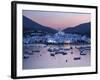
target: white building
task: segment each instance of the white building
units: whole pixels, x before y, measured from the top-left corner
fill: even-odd
[[[87,42],[87,39],[89,43],[89,39],[85,36],[83,36],[76,34],[66,34],[62,31],[59,31],[59,32],[53,35],[54,36],[49,36],[47,40],[47,42],[54,43],[72,43],[80,41],[82,41],[82,40]]]

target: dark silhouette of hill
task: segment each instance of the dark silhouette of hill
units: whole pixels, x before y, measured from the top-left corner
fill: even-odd
[[[23,17],[23,31],[25,32],[29,31],[27,32],[32,31],[38,31],[38,30],[42,32],[45,32],[54,34],[58,32],[58,31],[52,28],[44,26],[34,21],[33,21],[30,19],[24,16]],[[86,35],[89,37],[90,37],[91,33],[91,24],[89,21],[88,23],[84,23],[76,26],[74,27],[67,28],[63,30],[65,33],[77,34]]]
[[[24,32],[29,31],[38,31],[38,30],[42,32],[52,33],[56,33],[57,31],[57,30],[44,26],[34,21],[33,21],[30,19],[24,16],[23,17],[23,30]]]
[[[74,27],[67,28],[63,30],[65,33],[74,33],[83,35],[87,35],[89,38],[91,34],[91,23],[89,21],[88,23],[84,23],[76,26]]]

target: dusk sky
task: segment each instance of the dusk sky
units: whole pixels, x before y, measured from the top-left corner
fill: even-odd
[[[48,11],[50,12],[45,11],[41,11],[27,10],[23,10],[23,15],[32,20],[42,25],[53,28],[59,30],[57,29],[61,29],[61,30],[69,27],[73,27],[80,24],[90,22],[91,20],[91,14],[87,13],[78,13],[64,12],[52,12]]]

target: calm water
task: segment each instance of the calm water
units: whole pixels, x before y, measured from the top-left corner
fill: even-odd
[[[23,50],[23,69],[33,69],[48,68],[55,68],[70,67],[81,67],[79,66],[83,67],[81,66],[85,67],[83,66],[88,66],[92,65],[89,63],[91,63],[90,58],[91,60],[91,55],[90,53],[91,49],[89,44],[85,45],[87,44],[83,45],[67,45],[69,44],[63,45],[52,45],[36,44],[25,44]]]

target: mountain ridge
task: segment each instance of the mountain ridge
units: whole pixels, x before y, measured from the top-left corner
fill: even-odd
[[[58,32],[57,30],[49,27],[44,26],[28,18],[24,16],[23,17],[23,28],[24,32],[27,31],[34,30],[38,31],[36,30],[41,30],[42,32],[53,33],[54,34]],[[77,34],[86,35],[90,37],[92,35],[90,34],[91,32],[91,26],[90,28],[91,24],[90,22],[87,23],[83,23],[73,27],[66,28],[61,31],[65,31],[63,32],[67,33]],[[85,27],[84,28],[84,26],[85,26]]]
[[[37,30],[35,31],[40,30],[43,32],[45,31],[49,33],[56,33],[57,31],[57,30],[44,26],[34,21],[33,21],[30,19],[24,16],[23,17],[23,29],[24,31],[31,30]]]
[[[65,33],[74,33],[84,35],[86,35],[90,37],[91,33],[90,35],[91,31],[91,26],[90,28],[91,24],[90,22],[87,23],[83,23],[78,25],[74,27],[67,28],[63,30]],[[84,26],[85,26],[85,27],[84,28]]]

